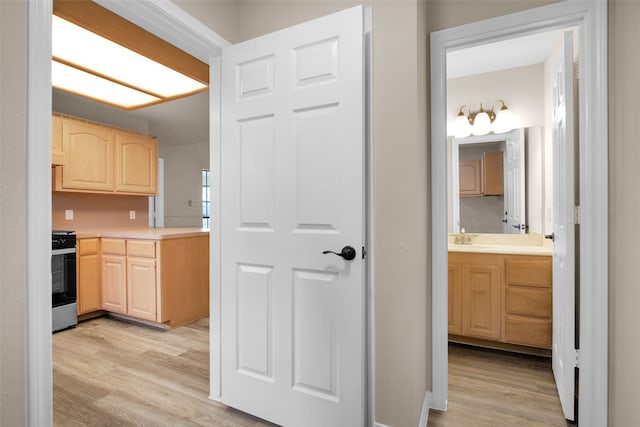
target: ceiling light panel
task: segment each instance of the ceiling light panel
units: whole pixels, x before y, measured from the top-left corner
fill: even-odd
[[[109,104],[121,106],[125,108],[133,108],[144,105],[153,104],[162,100],[159,98],[130,88],[58,62],[53,60],[52,65],[52,86],[56,88],[97,100],[105,102]]]
[[[53,57],[88,70],[162,98],[170,98],[203,90],[207,86],[148,58],[61,18],[54,15],[53,20],[52,51]]]

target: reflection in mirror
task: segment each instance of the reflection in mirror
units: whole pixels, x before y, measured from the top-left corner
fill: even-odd
[[[449,194],[449,233],[459,233],[463,229],[468,233],[510,233],[542,232],[543,206],[543,158],[541,138],[542,132],[540,127],[526,129],[517,129],[507,133],[461,138],[450,138],[448,146],[449,172],[448,190]]]

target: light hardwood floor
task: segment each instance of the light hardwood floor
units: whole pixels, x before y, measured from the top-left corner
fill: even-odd
[[[449,399],[447,412],[430,411],[428,426],[433,427],[531,427],[572,426],[564,419],[553,378],[550,359],[534,356],[528,356],[455,344],[449,344]]]
[[[228,426],[255,427],[272,425],[262,420],[229,408],[208,399],[209,385],[209,349],[208,318],[167,332],[104,317],[80,323],[76,328],[53,334],[54,425],[62,427],[85,426]]]
[[[104,317],[83,322],[75,328],[53,334],[54,396],[54,425],[62,427],[85,426],[216,426],[265,427],[274,425],[208,399],[209,375],[209,318],[165,332]],[[449,357],[449,410],[445,413],[432,411],[429,416],[429,427],[491,427],[567,426],[560,407],[548,359],[517,355],[450,344]]]

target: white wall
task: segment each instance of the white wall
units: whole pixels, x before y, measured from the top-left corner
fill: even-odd
[[[164,160],[165,184],[165,211],[164,219],[166,227],[177,226],[189,226],[202,227],[202,187],[201,170],[209,168],[209,142],[202,143],[181,145],[160,144],[159,154]]]
[[[481,102],[485,110],[489,109],[495,104],[494,111],[497,112],[502,104],[496,102],[503,99],[514,115],[514,128],[523,128],[544,125],[544,98],[543,94],[544,76],[544,64],[537,64],[528,66],[486,73],[451,79],[447,81],[447,103],[448,135],[453,135],[453,123],[462,105],[468,105],[474,112],[479,110]]]

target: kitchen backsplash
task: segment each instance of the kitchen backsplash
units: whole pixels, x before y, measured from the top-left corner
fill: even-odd
[[[54,229],[68,229],[72,230],[93,229],[107,227],[144,227],[148,225],[148,196],[130,196],[99,194],[52,192],[52,224]],[[135,219],[130,219],[131,211],[135,211]],[[72,215],[74,219],[64,219]]]

